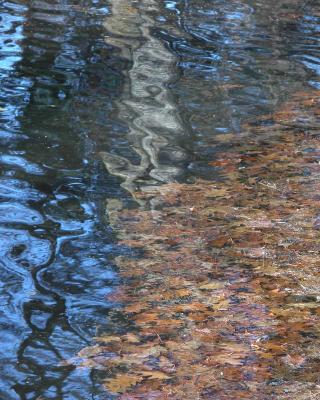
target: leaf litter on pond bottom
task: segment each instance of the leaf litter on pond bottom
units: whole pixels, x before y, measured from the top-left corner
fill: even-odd
[[[319,230],[316,222],[319,215],[320,167],[317,157],[312,157],[305,149],[319,149],[319,131],[293,127],[294,122],[302,118],[309,127],[320,117],[320,103],[318,92],[297,94],[272,116],[273,125],[257,124],[246,124],[240,136],[230,138],[230,151],[209,163],[222,169],[224,180],[218,184],[198,179],[194,184],[171,183],[160,186],[147,186],[134,195],[145,204],[157,204],[157,211],[145,205],[135,210],[111,207],[113,225],[123,244],[143,249],[143,256],[136,258],[118,257],[116,261],[124,284],[120,290],[109,297],[132,324],[121,334],[112,333],[96,338],[97,344],[78,353],[83,365],[106,370],[105,387],[112,393],[122,393],[120,399],[258,399],[320,399],[319,383],[320,313],[320,277]]]

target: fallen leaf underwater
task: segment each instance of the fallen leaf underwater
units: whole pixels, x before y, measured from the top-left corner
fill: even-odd
[[[80,365],[105,371],[107,376],[104,382],[106,389],[121,399],[258,399],[320,399],[319,363],[320,359],[320,273],[319,269],[320,165],[319,129],[320,125],[320,100],[317,91],[306,93],[298,93],[276,113],[243,126],[243,133],[230,139],[228,152],[219,154],[210,164],[217,169],[218,179],[213,182],[199,180],[191,184],[173,183],[155,187],[146,187],[134,195],[146,204],[138,209],[122,209],[108,202],[108,216],[122,244],[143,250],[143,257],[119,257],[116,261],[123,284],[120,291],[111,294],[109,298],[130,321],[132,328],[126,332],[96,338],[96,345],[79,352]]]

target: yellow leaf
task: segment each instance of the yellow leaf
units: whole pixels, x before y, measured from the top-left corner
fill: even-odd
[[[288,307],[300,308],[304,309],[303,308],[309,309],[320,308],[320,303],[316,302],[307,302],[305,303],[292,303],[288,304]]]
[[[225,188],[212,188],[208,194],[209,197],[225,197],[226,193],[227,193],[227,189]]]
[[[170,376],[160,371],[144,371],[140,373],[148,379],[154,379],[165,380],[170,379]]]
[[[220,142],[228,142],[235,136],[232,134],[219,134],[214,136],[214,139]]]
[[[96,356],[100,354],[104,349],[103,347],[96,345],[94,346],[89,346],[82,349],[78,354],[79,357],[87,358]]]
[[[96,337],[95,340],[98,340],[100,342],[107,343],[116,342],[120,342],[121,340],[121,338],[117,336],[103,336],[101,337]]]
[[[215,310],[219,310],[219,311],[223,310],[227,310],[228,309],[230,304],[229,300],[225,299],[227,300],[223,300],[217,303],[215,303],[211,304],[211,307]]]
[[[119,374],[112,378],[106,379],[104,384],[107,389],[112,392],[117,393],[122,393],[129,389],[130,387],[135,386],[135,385],[143,380],[143,378],[139,376],[127,374]]]
[[[215,290],[224,288],[226,284],[225,283],[225,282],[216,281],[212,281],[199,287],[199,289],[204,290]]]
[[[179,298],[189,296],[191,293],[191,291],[187,289],[180,289],[176,290],[170,291],[169,290],[165,292],[162,294],[162,298],[166,299],[167,300],[175,298]]]
[[[139,343],[140,341],[138,337],[132,333],[127,333],[127,334],[122,337],[128,342],[131,343]]]

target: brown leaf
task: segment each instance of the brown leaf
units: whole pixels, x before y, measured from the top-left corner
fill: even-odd
[[[229,236],[221,236],[217,238],[208,242],[209,245],[213,247],[220,248],[224,247],[228,242],[231,242],[231,240]]]
[[[289,354],[284,357],[283,356],[283,361],[287,364],[293,368],[298,368],[302,366],[305,363],[306,359],[302,355],[298,354]]]

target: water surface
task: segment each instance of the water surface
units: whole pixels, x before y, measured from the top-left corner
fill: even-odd
[[[105,216],[106,201],[134,205],[130,193],[148,185],[179,181],[191,182],[197,177],[221,179],[216,168],[207,165],[222,151],[228,151],[230,139],[240,132],[243,123],[273,111],[295,91],[319,87],[320,15],[317,2],[275,1],[263,2],[257,1],[141,1],[135,4],[128,0],[67,0],[21,1],[0,1],[0,169],[0,318],[1,340],[0,352],[1,374],[0,397],[4,399],[109,399],[102,391],[94,372],[76,368],[65,362],[90,343],[100,330],[121,330],[124,322],[114,312],[106,297],[119,282],[113,262],[114,256],[130,251],[119,246]]]

